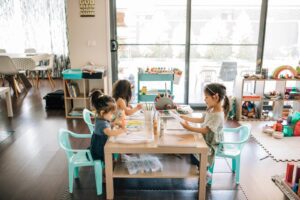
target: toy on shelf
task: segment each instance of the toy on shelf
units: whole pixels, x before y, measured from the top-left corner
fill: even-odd
[[[141,89],[140,93],[143,95],[146,95],[147,93],[147,87],[145,86],[144,85]]]
[[[273,73],[272,78],[277,79],[292,79],[297,76],[297,72],[292,66],[286,65],[282,65],[284,66],[281,66],[275,69],[275,71]],[[285,72],[284,74],[281,72]]]
[[[264,76],[261,74],[250,74],[252,75],[248,74],[245,74],[243,77],[246,79],[253,80],[260,79],[264,79]]]
[[[284,121],[282,119],[278,119],[280,120],[277,120],[276,124],[273,125],[273,128],[275,131],[282,132],[283,128],[282,122]]]
[[[287,87],[285,90],[285,99],[288,100],[300,100],[300,92],[298,88],[294,87]]]
[[[279,92],[275,91],[271,91],[271,92],[264,94],[264,97],[267,99],[274,100],[278,100],[282,99],[282,96]]]
[[[245,118],[255,118],[256,116],[255,108],[255,104],[253,102],[249,101],[245,101],[242,106],[242,116]]]
[[[173,97],[170,95],[166,93],[164,94],[158,94],[155,98],[155,108],[158,110],[163,110],[176,109],[176,106],[173,101]]]

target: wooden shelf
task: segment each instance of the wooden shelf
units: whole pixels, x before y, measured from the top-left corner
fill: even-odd
[[[113,177],[120,178],[174,178],[199,178],[199,173],[197,168],[195,165],[191,165],[187,155],[180,155],[181,159],[177,156],[173,155],[164,155],[160,160],[163,166],[163,170],[161,172],[145,173],[138,174],[132,175],[129,174],[124,162],[118,162],[115,167],[113,173]]]
[[[261,101],[261,99],[253,98],[242,98],[242,101]]]
[[[271,121],[269,120],[259,118],[263,117],[262,113],[264,106],[272,106],[272,110],[266,108],[265,111],[272,112],[276,119],[284,116],[282,113],[285,104],[290,104],[294,110],[300,110],[300,100],[294,99],[269,99],[265,98],[266,88],[267,81],[273,81],[268,85],[272,85],[273,89],[281,94],[281,98],[285,97],[286,88],[293,86],[296,86],[299,90],[300,79],[238,79],[236,84],[237,86],[235,95],[237,100],[237,115],[239,120],[248,121]],[[258,119],[242,119],[242,106],[245,101],[249,101],[254,103],[256,112]],[[249,93],[261,98],[251,98],[251,95],[248,95]],[[295,81],[291,85],[286,83],[290,81]],[[275,90],[274,88],[275,85]]]

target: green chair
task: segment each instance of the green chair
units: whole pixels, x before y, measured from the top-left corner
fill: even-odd
[[[77,134],[65,129],[60,129],[58,138],[60,147],[65,150],[67,157],[68,163],[69,185],[69,192],[72,193],[73,191],[73,179],[75,178],[79,178],[79,168],[81,167],[90,166],[94,166],[95,177],[96,181],[97,195],[101,195],[102,193],[102,170],[104,165],[103,165],[102,161],[98,160],[93,160],[92,156],[91,155],[90,150],[84,149],[73,149],[71,146],[70,139],[69,141],[69,136],[71,136],[75,138],[91,138],[90,134]]]
[[[95,114],[89,110],[85,108],[83,111],[83,118],[88,127],[91,134],[93,134],[95,128],[95,124],[92,123],[92,118],[96,117],[95,116]]]
[[[216,156],[219,157],[228,158],[232,159],[232,170],[235,174],[236,185],[237,184],[239,184],[240,174],[240,156],[244,145],[248,140],[250,136],[250,128],[247,126],[243,126],[245,125],[235,128],[225,128],[223,129],[225,141],[220,142],[220,143],[217,149]],[[214,167],[214,163],[208,170],[213,174]],[[234,138],[234,141],[226,141],[227,137]],[[211,184],[212,180],[207,183]]]

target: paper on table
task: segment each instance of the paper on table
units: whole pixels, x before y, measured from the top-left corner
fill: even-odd
[[[184,121],[178,114],[173,111],[169,111],[170,115],[174,118],[179,122],[184,122]]]
[[[179,131],[177,130],[183,131],[185,130],[182,126],[177,120],[173,119],[169,120],[167,120],[166,123],[165,129],[168,130],[175,130]]]
[[[126,133],[113,137],[112,141],[115,142],[127,144],[134,144],[141,143],[145,143],[153,141],[154,138],[151,136],[147,134],[143,134],[139,132],[140,133]]]

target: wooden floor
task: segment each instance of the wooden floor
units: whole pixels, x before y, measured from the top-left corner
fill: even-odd
[[[13,199],[90,199],[105,199],[105,193],[98,197],[96,196],[94,174],[90,168],[85,168],[80,171],[80,179],[75,182],[73,196],[68,193],[68,184],[66,158],[64,153],[59,147],[57,141],[58,128],[67,128],[76,132],[83,133],[88,133],[88,129],[82,120],[66,120],[64,116],[64,111],[60,110],[44,111],[45,103],[42,97],[51,90],[47,80],[42,80],[40,89],[32,88],[26,95],[25,93],[17,99],[13,96],[13,104],[14,118],[8,118],[4,99],[0,98],[0,131],[14,131],[12,135],[0,143],[0,199],[6,200]],[[217,159],[212,187],[207,187],[207,199],[218,199],[222,200],[231,199],[270,200],[280,200],[285,199],[284,196],[271,180],[271,176],[275,174],[282,174],[285,169],[286,163],[278,163],[269,158],[262,159],[267,155],[263,149],[251,139],[246,145],[242,154],[241,165],[241,183],[237,187],[234,182],[234,175],[230,170],[230,162],[224,159]],[[168,180],[155,179],[145,180],[141,179],[133,180],[120,179],[116,180],[115,199],[197,199],[197,187],[198,181],[194,179],[174,180]],[[89,146],[89,140],[79,140],[74,142],[75,146],[85,148]],[[61,80],[55,80],[57,88],[62,88]],[[229,123],[230,126],[236,123]]]

